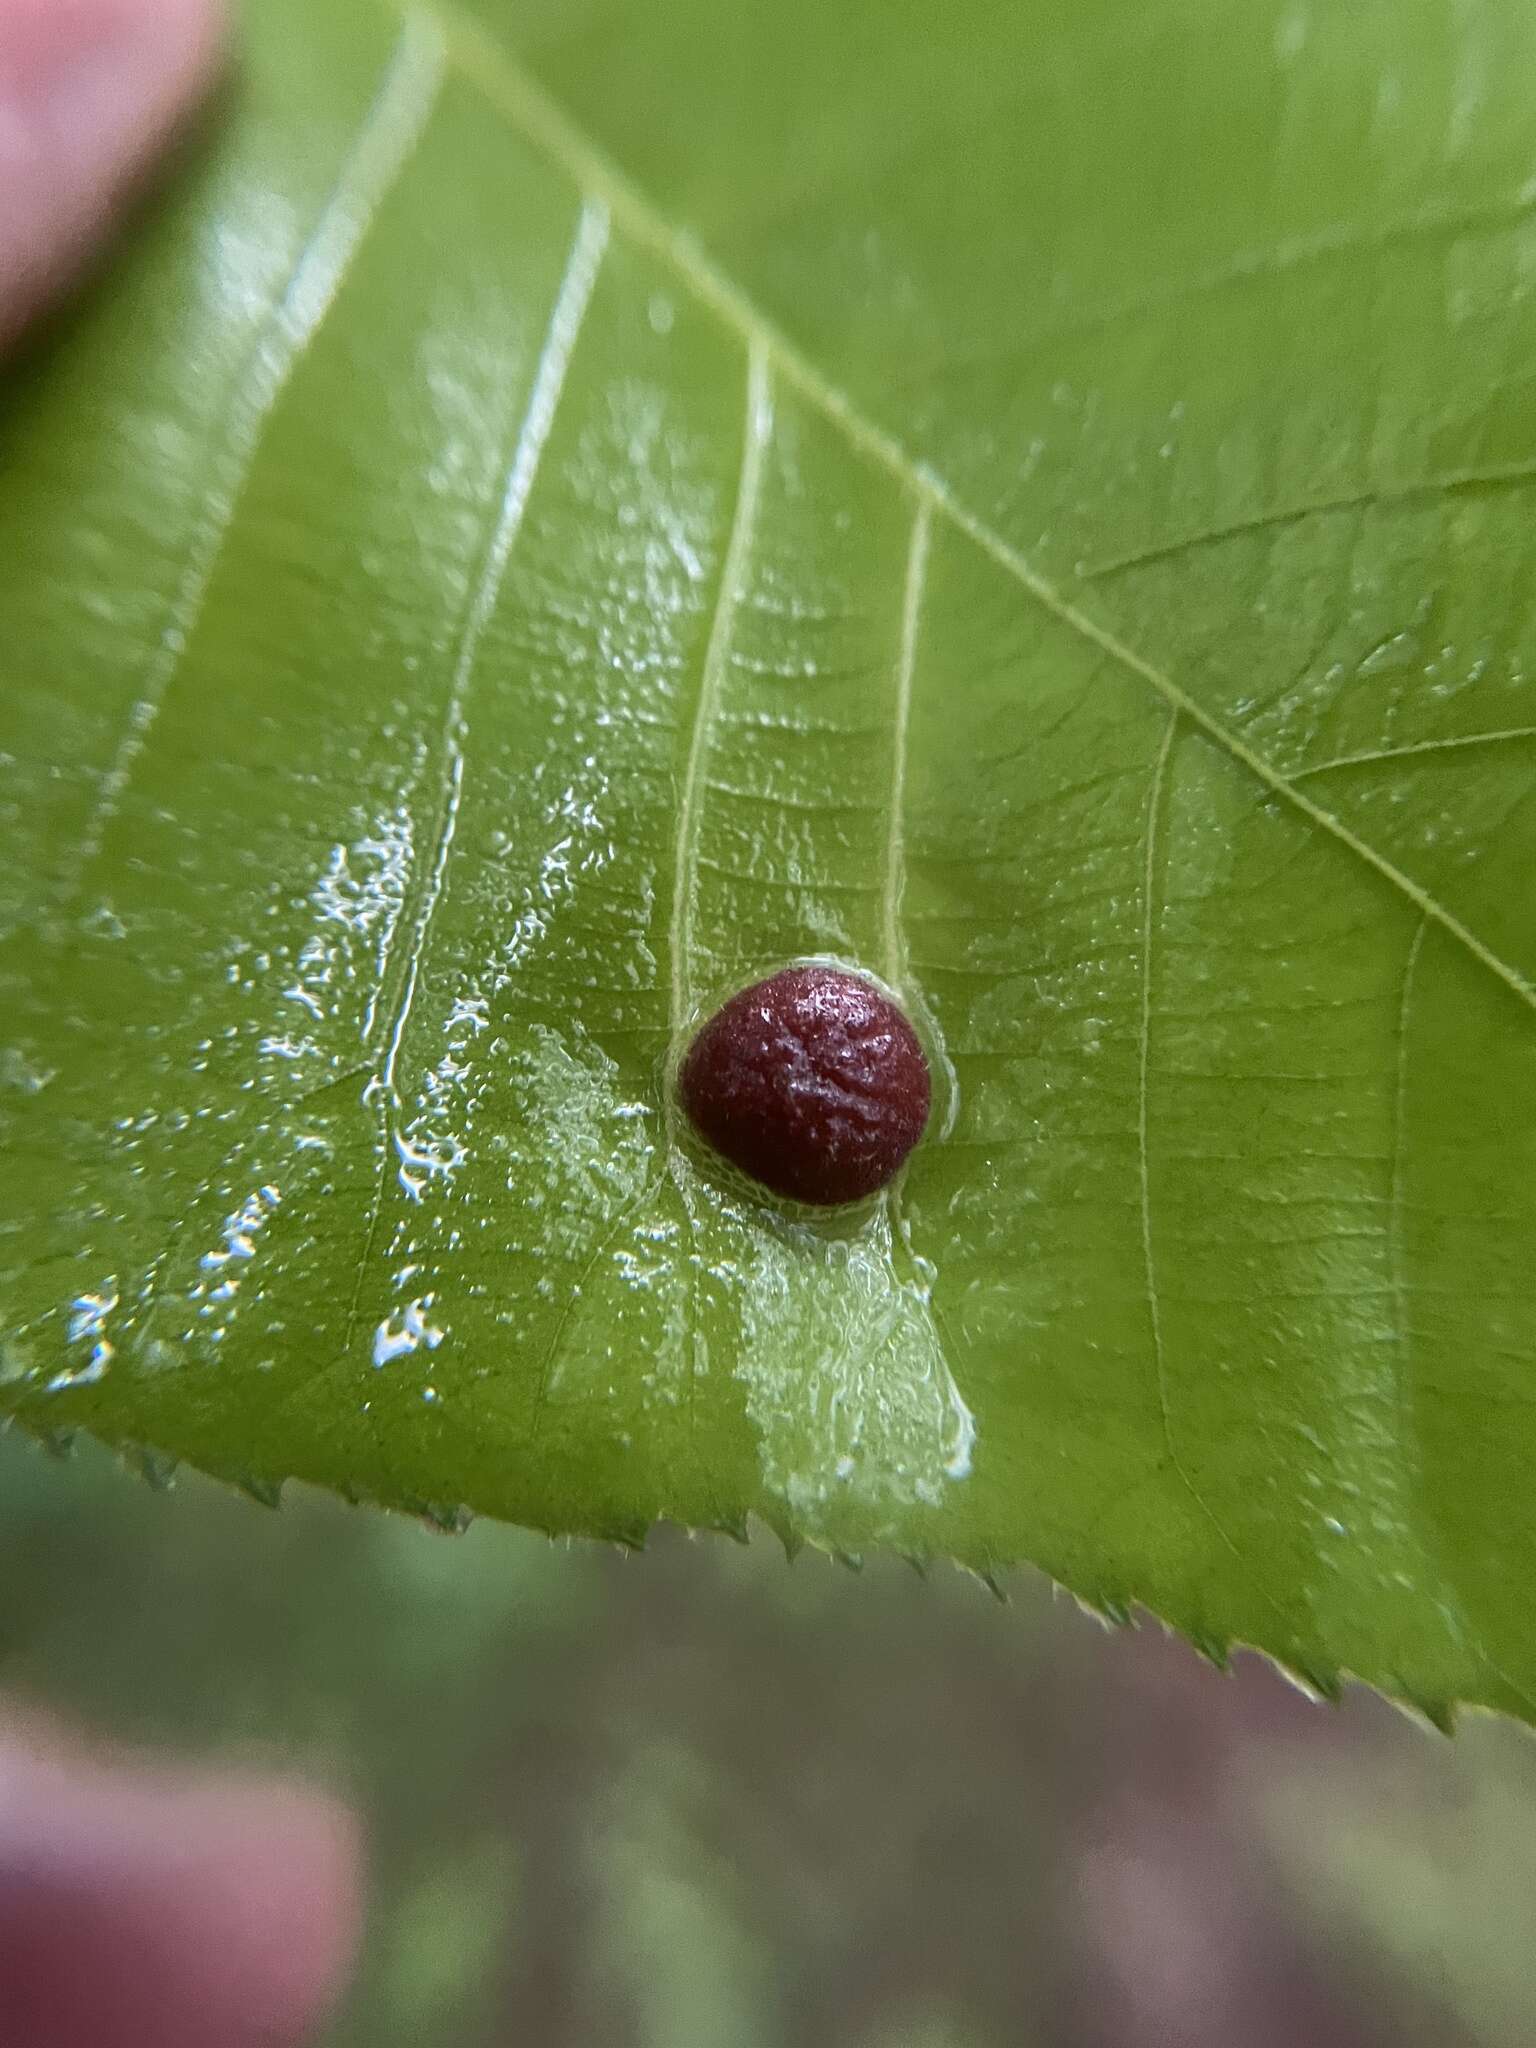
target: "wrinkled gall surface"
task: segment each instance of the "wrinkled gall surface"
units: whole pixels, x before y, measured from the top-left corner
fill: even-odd
[[[890,1181],[925,1130],[932,1095],[927,1061],[909,1021],[879,989],[862,977],[819,965],[788,968],[732,997],[698,1032],[684,1062],[679,1082],[683,1106],[698,1131],[726,1159],[776,1194],[817,1206],[843,1205],[871,1194]]]

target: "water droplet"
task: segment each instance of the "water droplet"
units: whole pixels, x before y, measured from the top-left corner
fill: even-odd
[[[404,1310],[386,1317],[378,1325],[373,1339],[372,1364],[378,1369],[397,1357],[411,1353],[423,1346],[432,1351],[443,1341],[444,1331],[426,1320],[431,1296],[410,1301]]]

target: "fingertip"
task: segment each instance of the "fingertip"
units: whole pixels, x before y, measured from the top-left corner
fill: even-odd
[[[0,341],[8,339],[71,281],[114,224],[128,196],[210,85],[222,62],[228,23],[222,0],[0,0]]]
[[[221,1960],[203,1996],[226,2009],[232,2023],[250,2024],[254,2039],[282,2043],[304,2041],[335,2004],[352,1971],[362,1934],[364,1847],[358,1816],[338,1798],[319,1788],[284,1780],[224,1778],[191,1788],[174,1824],[168,1815],[162,1840],[164,1895],[171,1918],[182,1922],[181,1950],[188,1961],[203,1946]]]
[[[343,1802],[324,1790],[282,1777],[168,1768],[135,1760],[103,1761],[69,1738],[34,1724],[0,1728],[0,2040],[41,2048],[127,2048],[299,2048],[337,2003],[351,1972],[362,1930],[364,1854],[358,1819]]]

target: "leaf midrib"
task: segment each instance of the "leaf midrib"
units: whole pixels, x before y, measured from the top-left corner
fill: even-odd
[[[448,0],[428,0],[421,6],[379,0],[404,19],[428,15],[441,25],[450,61],[520,135],[562,168],[585,198],[600,201],[627,233],[667,264],[696,299],[765,356],[777,373],[841,430],[852,446],[978,547],[1060,625],[1148,684],[1160,697],[1278,796],[1338,841],[1447,933],[1528,1008],[1536,1011],[1536,988],[1433,895],[1257,753],[1166,672],[1064,596],[1024,555],[960,499],[943,478],[870,419],[779,330],[687,234],[674,227],[501,43]]]

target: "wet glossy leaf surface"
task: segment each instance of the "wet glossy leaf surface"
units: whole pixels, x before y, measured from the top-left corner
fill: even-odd
[[[0,499],[0,738],[7,859],[0,881],[0,1400],[34,1430],[86,1427],[267,1486],[291,1474],[448,1517],[462,1505],[559,1529],[639,1535],[656,1515],[734,1527],[750,1512],[828,1546],[1036,1563],[1110,1611],[1141,1598],[1213,1649],[1242,1636],[1327,1686],[1342,1666],[1437,1710],[1461,1697],[1532,1712],[1536,843],[1528,499],[1536,446],[1530,355],[1535,22],[1520,6],[1084,5],[737,9],[480,2],[469,14],[268,0],[248,12],[243,93],[215,148],[83,313],[7,387]],[[670,1105],[669,1076],[691,1026],[737,987],[808,955],[869,971],[899,991],[924,1034],[939,1090],[931,1133],[873,1212],[812,1224],[719,1180]]]

